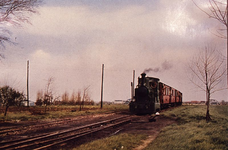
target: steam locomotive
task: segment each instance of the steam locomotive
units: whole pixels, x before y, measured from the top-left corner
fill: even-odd
[[[138,114],[153,114],[165,108],[177,106],[182,105],[182,93],[179,91],[161,82],[160,83],[160,79],[152,77],[146,77],[146,73],[142,73],[140,78],[138,78],[138,84],[136,88],[135,89],[135,95],[133,99],[129,104],[129,108],[131,113]]]

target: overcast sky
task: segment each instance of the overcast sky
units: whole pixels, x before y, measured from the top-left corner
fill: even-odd
[[[1,85],[7,84],[26,93],[26,64],[28,59],[30,62],[30,99],[35,102],[37,90],[45,89],[49,77],[55,78],[51,88],[56,96],[60,96],[66,91],[70,93],[90,86],[89,90],[92,98],[96,102],[100,101],[101,81],[101,65],[105,64],[104,87],[104,101],[112,101],[116,99],[128,99],[131,95],[130,83],[132,82],[132,74],[134,69],[136,72],[136,82],[139,75],[146,69],[153,69],[147,75],[159,78],[164,83],[174,87],[182,92],[184,101],[197,100],[205,100],[205,93],[196,87],[190,82],[188,77],[190,72],[187,66],[192,57],[198,54],[207,45],[215,46],[225,57],[226,53],[226,40],[217,37],[213,35],[217,29],[224,28],[221,24],[207,16],[195,6],[191,0],[143,0],[139,1],[135,0],[45,0],[39,9],[39,14],[30,16],[32,25],[28,24],[24,24],[22,28],[6,27],[12,31],[11,37],[18,45],[6,45],[6,49],[2,51],[5,57],[0,64],[1,69],[0,80]],[[228,92],[225,90],[211,96],[218,100],[228,100]],[[197,3],[203,8],[207,8],[206,4],[199,0]]]

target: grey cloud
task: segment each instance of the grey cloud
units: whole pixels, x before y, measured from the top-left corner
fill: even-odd
[[[188,80],[185,76],[185,69],[183,64],[207,41],[212,41],[216,42],[220,41],[220,45],[226,45],[222,41],[208,32],[208,28],[214,25],[208,23],[208,18],[195,9],[191,2],[178,0],[172,1],[162,0],[153,2],[149,1],[133,1],[129,0],[121,1],[108,1],[101,3],[105,1],[73,1],[67,0],[66,5],[62,6],[63,1],[57,1],[51,0],[41,10],[40,15],[34,17],[33,25],[19,30],[15,33],[17,37],[19,49],[17,46],[8,46],[9,52],[5,61],[7,65],[3,66],[3,71],[12,73],[14,68],[25,68],[25,63],[27,59],[31,59],[31,80],[33,100],[35,100],[37,90],[45,86],[47,79],[51,76],[55,78],[55,83],[59,96],[66,90],[78,89],[91,84],[91,88],[92,96],[95,101],[99,101],[100,97],[100,88],[101,64],[105,64],[105,91],[104,96],[105,100],[126,99],[130,97],[130,89],[129,84],[132,80],[132,70],[136,70],[136,75],[140,75],[144,71],[155,75],[166,83],[180,90],[186,95],[185,100],[190,100],[195,98],[192,92],[186,84]],[[167,15],[169,10],[174,13],[176,7],[188,5],[182,9],[185,19],[181,18],[177,18],[176,22],[172,22],[176,15],[172,15],[170,19]],[[31,57],[37,50],[41,50],[49,54],[48,61],[44,58],[34,59]],[[25,79],[22,71],[18,70],[16,78],[20,80]],[[108,7],[112,10],[102,10],[102,6]],[[5,80],[2,76],[0,80]],[[170,21],[173,23],[170,27]],[[181,31],[177,31],[180,27]]]

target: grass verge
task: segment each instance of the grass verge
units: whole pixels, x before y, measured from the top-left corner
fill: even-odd
[[[80,145],[80,146],[73,149],[74,150],[110,150],[130,150],[136,147],[142,143],[141,140],[146,139],[147,136],[146,135],[142,135],[130,134],[122,133],[117,135],[94,141],[87,144]]]
[[[189,150],[210,150],[214,149],[219,150],[228,150],[228,106],[210,106],[210,112],[212,121],[207,124],[205,120],[206,110],[206,106],[183,106],[164,112],[163,115],[173,118],[177,118],[177,123],[171,125],[164,128],[156,139],[150,144],[148,146],[145,150],[162,150],[167,149],[184,150],[188,149]]]

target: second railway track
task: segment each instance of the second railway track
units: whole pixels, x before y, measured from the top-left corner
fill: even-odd
[[[35,136],[23,138],[15,140],[8,141],[4,141],[0,143],[0,150],[22,149],[34,149],[38,150],[43,149],[49,149],[51,148],[59,145],[79,138],[85,136],[89,135],[96,132],[100,131],[123,124],[131,122],[131,117],[129,116],[119,116],[121,117],[116,117],[116,118],[98,122],[82,126],[72,128],[65,130],[63,130],[46,134]]]

